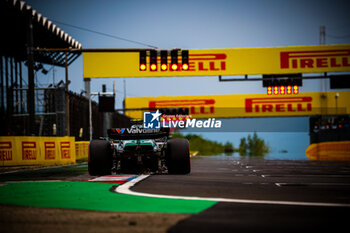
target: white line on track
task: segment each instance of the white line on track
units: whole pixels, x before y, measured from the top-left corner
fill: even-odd
[[[159,198],[175,199],[192,200],[212,201],[221,202],[237,203],[254,204],[264,204],[283,205],[306,206],[310,206],[333,207],[350,207],[350,204],[336,203],[311,202],[306,202],[284,201],[262,200],[239,199],[221,198],[205,198],[201,197],[181,196],[168,195],[152,194],[136,192],[129,189],[139,182],[149,177],[149,175],[140,175],[140,176],[122,185],[117,186],[114,191],[117,193],[125,194],[129,195]]]
[[[280,187],[285,186],[299,186],[297,185],[306,186],[350,186],[350,183],[275,183],[275,185]]]
[[[261,176],[265,178],[268,177],[275,178],[292,177],[297,177],[295,178],[302,177],[314,177],[331,178],[350,178],[350,175],[324,175],[318,174],[320,175],[314,174],[292,174],[294,175],[288,174],[276,174],[272,175],[268,174],[262,174]]]

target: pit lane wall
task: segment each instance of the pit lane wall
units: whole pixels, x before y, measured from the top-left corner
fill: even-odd
[[[342,141],[338,142],[325,142],[310,144],[306,150],[306,155],[310,160],[314,160],[335,161],[350,161],[350,141]]]
[[[18,136],[5,136],[0,138],[0,166],[7,166],[30,165],[59,165],[72,164],[76,163],[76,158],[75,137],[50,137]]]

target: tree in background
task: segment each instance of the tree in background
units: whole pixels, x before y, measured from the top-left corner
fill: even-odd
[[[233,144],[227,141],[224,145],[224,152],[227,153],[233,153],[234,151],[234,149]]]
[[[244,137],[240,139],[240,144],[238,150],[239,154],[242,155],[246,155],[247,153],[248,145],[246,141],[246,138]]]
[[[190,148],[192,152],[196,151],[200,155],[217,155],[225,153],[230,156],[234,152],[239,152],[240,155],[257,156],[264,156],[265,154],[270,152],[270,149],[263,139],[260,139],[256,133],[256,131],[253,136],[249,135],[240,139],[240,143],[239,148],[235,149],[232,143],[228,142],[224,144],[214,141],[209,140],[202,137],[201,135],[191,134],[184,135],[176,132],[171,135],[172,138],[185,138],[189,140]]]
[[[270,152],[270,149],[263,139],[261,139],[258,137],[256,132],[254,132],[253,136],[249,135],[248,135],[247,139],[243,137],[240,142],[239,148],[238,152],[239,150],[240,155],[259,156],[264,156],[265,154]]]
[[[198,155],[217,155],[225,153],[225,152],[230,153],[234,152],[234,148],[232,144],[233,143],[227,142],[224,144],[214,141],[209,140],[202,137],[201,135],[191,134],[184,135],[180,133],[174,133],[170,136],[173,138],[185,138],[189,140],[190,148],[190,149],[193,153],[194,151],[198,152]]]

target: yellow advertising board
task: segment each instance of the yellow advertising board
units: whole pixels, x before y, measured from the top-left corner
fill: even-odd
[[[308,146],[308,147],[305,152],[307,157],[311,160],[336,161],[350,161],[350,141],[336,141],[334,142],[328,142],[314,143]]]
[[[84,159],[88,158],[89,144],[91,142],[87,141],[77,141],[79,142],[75,142],[75,146],[76,158],[77,160]]]
[[[183,108],[187,109],[192,118],[222,118],[245,117],[267,117],[290,116],[306,116],[328,114],[328,115],[339,114],[350,114],[350,91],[342,91],[340,92],[332,92],[320,93],[316,92],[306,93],[300,93],[296,95],[275,95],[271,96],[266,94],[248,94],[226,95],[211,95],[189,96],[172,96],[150,97],[127,97],[125,101],[126,109],[156,109]],[[142,114],[144,110],[127,110],[126,115],[134,119],[142,119]]]
[[[76,162],[75,143],[75,137],[50,137],[18,136],[0,136],[0,166],[7,166],[30,165],[54,165],[73,164]]]
[[[328,72],[346,72],[350,71],[350,44],[345,44],[341,45],[298,46],[282,47],[256,48],[218,49],[189,49],[189,70],[185,71],[181,70],[181,66],[175,71],[161,71],[159,67],[160,65],[160,58],[158,57],[158,71],[150,71],[148,66],[146,71],[139,71],[139,52],[108,52],[92,51],[83,52],[83,70],[85,78],[130,77],[163,77],[186,76],[250,75],[267,74],[319,73]],[[179,62],[181,65],[181,57],[179,57]],[[170,63],[170,57],[168,57],[168,63]]]

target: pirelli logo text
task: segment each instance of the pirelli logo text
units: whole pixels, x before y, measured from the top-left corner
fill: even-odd
[[[37,156],[37,149],[36,142],[32,141],[23,141],[22,144],[22,160],[36,160]]]
[[[226,69],[226,61],[227,55],[224,53],[221,53],[217,54],[190,54],[189,57],[189,70],[187,71],[225,71]]]
[[[249,98],[245,99],[245,113],[271,113],[294,112],[312,112],[312,97],[272,97],[270,98]]]
[[[333,68],[350,67],[350,50],[319,50],[317,51],[300,51],[284,52],[280,52],[280,65],[281,69],[292,69],[323,68]]]
[[[60,142],[61,154],[61,158],[64,159],[69,159],[71,158],[70,151],[70,142],[68,141],[64,141],[66,142]]]
[[[6,142],[0,142],[0,161],[9,161],[13,160],[13,153],[12,142],[8,142],[10,141]]]
[[[56,151],[55,142],[44,142],[45,154],[45,160],[54,160],[56,156],[56,152],[54,151]]]
[[[190,99],[186,100],[168,100],[150,101],[149,104],[149,108],[152,109],[176,108],[187,108],[190,115],[199,115],[210,114],[214,114],[215,112],[214,103],[215,105],[215,99]]]

